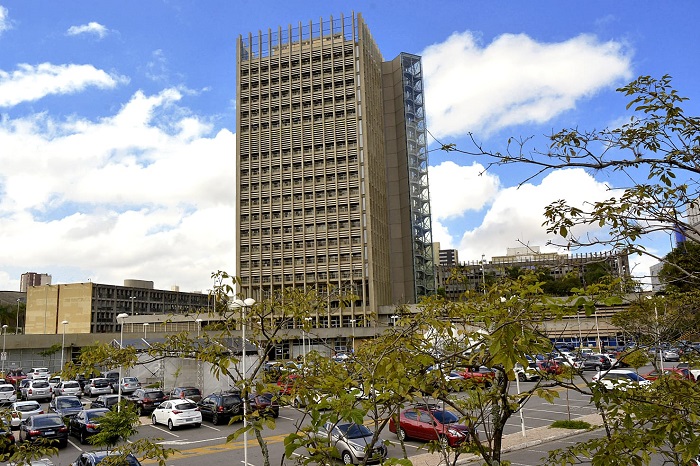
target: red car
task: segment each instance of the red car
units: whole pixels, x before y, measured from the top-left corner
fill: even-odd
[[[663,372],[664,375],[679,379],[684,379],[692,381],[696,381],[695,380],[692,374],[688,369],[682,368],[665,368]],[[658,379],[661,375],[661,371],[655,369],[648,373],[642,376],[647,379],[654,381]]]
[[[410,438],[428,441],[437,441],[446,446],[457,446],[463,442],[473,440],[476,436],[476,431],[471,432],[468,426],[459,424],[459,418],[452,412],[440,409],[433,405],[423,405],[403,410],[399,416],[399,425],[397,426],[392,416],[390,420],[389,427],[390,432],[395,433],[400,440]]]
[[[26,379],[27,375],[23,371],[22,369],[10,369],[5,377],[6,383],[12,384],[16,386],[22,380]]]
[[[473,383],[483,384],[487,389],[491,386],[495,377],[494,372],[490,369],[484,366],[469,366],[465,368],[457,370],[457,373],[461,375],[464,379]]]
[[[541,372],[548,374],[558,375],[562,373],[563,369],[561,365],[554,360],[550,359],[551,360],[537,360],[537,369]]]
[[[292,392],[297,379],[300,377],[298,374],[287,374],[289,375],[284,375],[278,379],[277,384],[280,388],[280,394],[285,395],[290,395]]]

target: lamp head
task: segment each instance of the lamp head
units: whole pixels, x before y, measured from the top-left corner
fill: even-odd
[[[121,313],[116,316],[117,321],[118,320],[124,319],[128,317],[130,316],[126,313]]]

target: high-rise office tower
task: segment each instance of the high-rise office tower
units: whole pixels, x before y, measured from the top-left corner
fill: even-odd
[[[420,57],[404,53],[385,63],[361,15],[356,15],[240,36],[237,42],[237,209],[236,272],[241,280],[243,295],[261,300],[283,287],[312,287],[322,292],[337,290],[354,293],[357,297],[348,307],[332,304],[318,324],[334,327],[366,324],[368,315],[380,306],[398,303],[415,303],[421,296],[435,292],[435,282],[427,172],[428,168]]]

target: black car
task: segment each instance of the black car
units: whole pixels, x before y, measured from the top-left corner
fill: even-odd
[[[221,392],[208,395],[197,404],[202,414],[203,419],[209,420],[216,425],[224,422],[228,422],[232,417],[242,413],[243,402],[239,392]]]
[[[116,451],[94,451],[90,452],[83,452],[75,461],[70,464],[70,466],[97,466],[106,456],[117,456],[121,454]],[[126,463],[129,466],[141,466],[141,464],[136,457],[131,454],[125,455]]]
[[[115,395],[100,395],[91,403],[90,408],[101,408],[116,409],[119,401],[119,394]],[[122,398],[126,398],[123,395]]]
[[[53,412],[58,414],[64,418],[69,418],[74,416],[84,408],[79,398],[75,396],[63,395],[65,396],[58,396],[51,400],[49,407],[49,412]]]
[[[163,391],[159,389],[136,389],[132,395],[123,398],[135,405],[137,413],[141,416],[142,415],[150,414],[159,404],[166,400],[166,397]]]
[[[15,438],[12,432],[10,425],[0,420],[0,454],[10,453],[15,447]]]
[[[178,398],[185,399],[189,399],[195,402],[199,402],[202,398],[202,393],[198,388],[191,386],[181,386],[173,388],[170,394],[169,399],[174,399]]]
[[[79,412],[74,417],[70,419],[69,428],[70,434],[78,438],[82,444],[87,443],[87,439],[98,432],[100,427],[98,419],[111,410],[104,408],[97,408],[95,409],[86,409]]]
[[[607,357],[600,355],[587,355],[583,357],[582,366],[581,366],[583,370],[593,370],[597,371],[606,370],[610,369],[612,365],[610,361]]]
[[[19,433],[19,441],[33,441],[39,438],[44,438],[57,443],[60,448],[66,447],[68,440],[68,429],[63,420],[58,414],[52,413],[48,414],[36,414],[31,416],[21,423]]]

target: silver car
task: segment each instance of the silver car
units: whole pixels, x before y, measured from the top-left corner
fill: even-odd
[[[85,384],[83,391],[86,396],[94,397],[99,395],[108,394],[112,394],[112,388],[109,379],[105,378],[94,378],[88,380]]]
[[[0,384],[0,403],[12,403],[17,401],[16,391],[14,385],[10,384]]]
[[[14,403],[13,403],[10,409],[11,419],[11,425],[13,429],[19,428],[22,421],[32,415],[37,414],[43,414],[44,412],[38,401],[19,401]]]
[[[41,400],[50,401],[53,393],[50,385],[47,379],[32,380],[26,385],[28,386],[21,388],[21,398],[25,400]]]
[[[82,396],[82,392],[79,381],[69,380],[71,381],[62,381],[55,387],[54,392],[54,396],[58,396],[69,395],[76,396],[80,398]]]
[[[362,464],[367,453],[367,447],[371,444],[374,434],[367,426],[361,424],[351,423],[340,423],[336,425],[332,423],[327,423],[324,427],[319,430],[317,437],[320,441],[329,442],[330,446],[335,447],[334,451],[344,464]],[[368,462],[379,462],[387,457],[387,449],[383,440],[379,437],[371,450]]]

